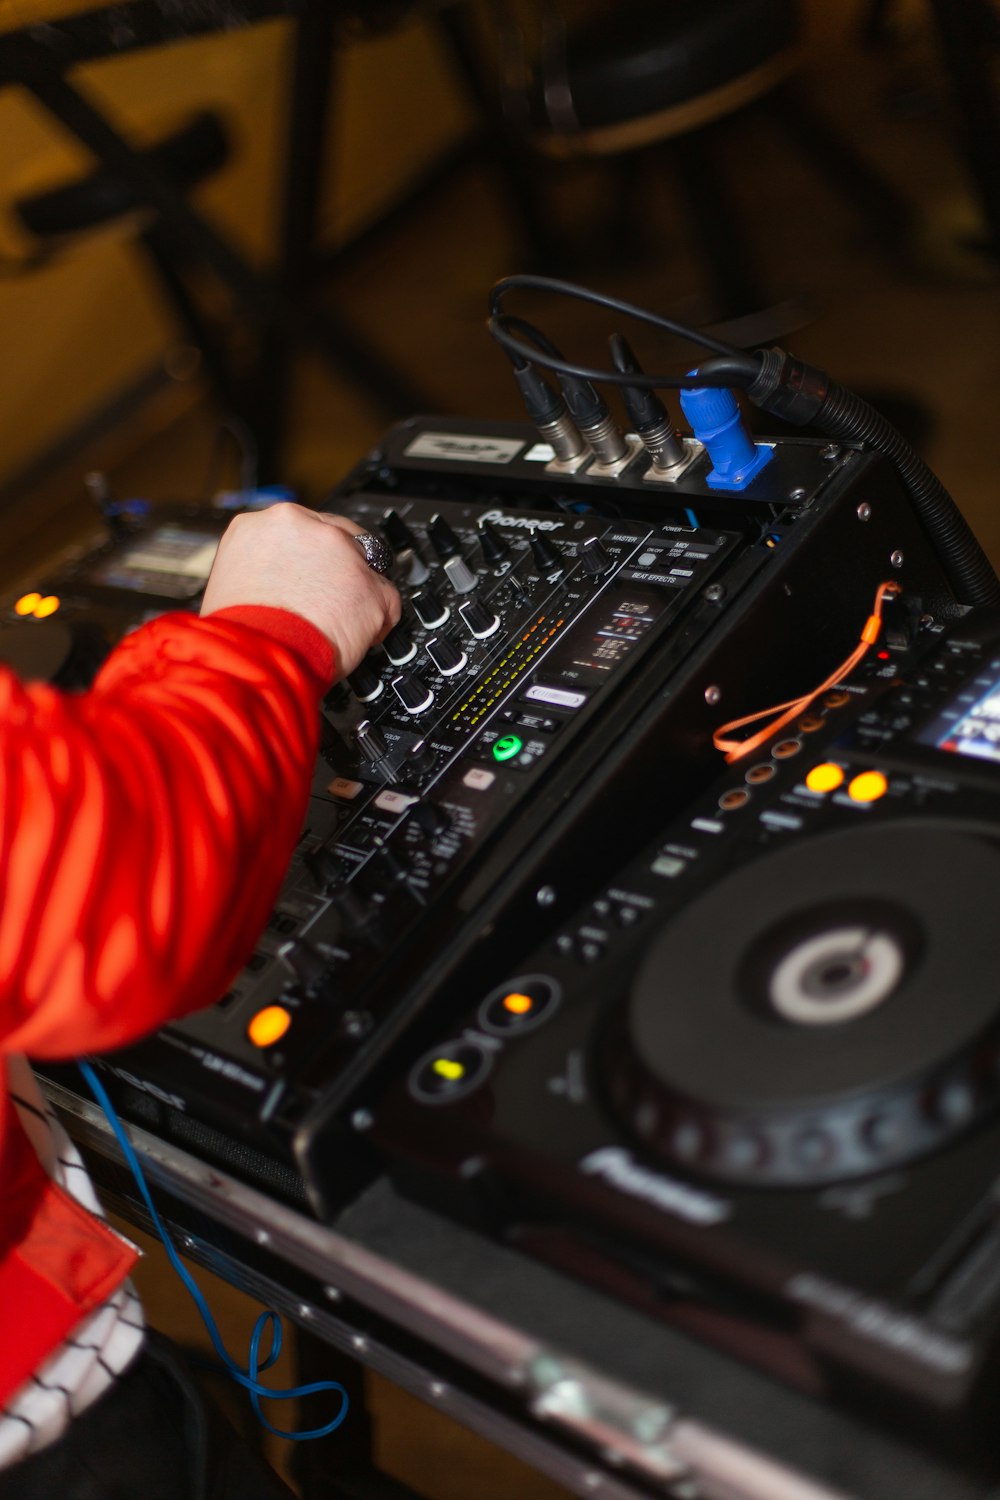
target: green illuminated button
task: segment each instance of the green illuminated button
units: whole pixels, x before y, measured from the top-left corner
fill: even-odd
[[[523,741],[516,735],[510,734],[497,739],[492,748],[492,753],[495,760],[499,762],[505,762],[517,756],[523,748]]]

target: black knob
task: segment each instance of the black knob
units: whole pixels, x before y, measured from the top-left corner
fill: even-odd
[[[416,777],[431,767],[434,763],[434,757],[426,740],[420,739],[413,743],[407,751],[403,762],[400,768],[400,776],[405,782],[409,776]]]
[[[412,814],[423,831],[430,837],[434,837],[450,828],[451,821],[448,815],[440,805],[430,801],[420,801],[413,806]]]
[[[395,555],[395,576],[410,587],[420,586],[429,575],[429,570],[418,548],[414,534],[406,523],[395,510],[390,509],[383,517],[382,530]]]
[[[347,680],[358,700],[363,703],[371,702],[381,694],[384,685],[379,670],[370,658],[365,658],[355,671],[349,674]]]
[[[430,708],[434,700],[433,692],[414,673],[403,673],[392,680],[392,687],[407,714],[417,716]]]
[[[339,859],[326,845],[322,845],[306,854],[303,861],[321,891],[325,892],[343,878],[343,869]]]
[[[377,857],[377,871],[398,882],[402,882],[406,879],[409,872],[396,855],[386,844],[379,842]]]
[[[612,564],[612,559],[599,538],[595,537],[589,537],[584,540],[580,549],[580,559],[585,572],[595,578],[604,575],[610,568]]]
[[[413,659],[417,653],[417,648],[407,624],[402,619],[383,639],[382,646],[391,663],[401,665]]]
[[[331,976],[329,962],[313,944],[304,939],[295,939],[281,946],[278,950],[278,957],[292,973],[297,981],[307,993],[318,994],[329,986]]]
[[[474,638],[484,639],[492,635],[498,630],[500,623],[499,617],[480,599],[471,599],[459,606],[458,612],[464,623]]]
[[[346,937],[364,935],[366,928],[370,927],[375,919],[374,909],[365,903],[353,887],[348,885],[334,893],[331,904],[334,911],[339,919],[341,928]]]
[[[536,565],[540,572],[549,572],[564,565],[560,554],[545,535],[533,532],[530,537],[530,546]]]
[[[445,561],[444,570],[449,582],[457,594],[466,594],[471,592],[476,588],[478,581],[477,575],[462,556],[453,556]]]
[[[441,559],[445,560],[460,553],[461,549],[459,539],[449,524],[441,515],[437,514],[431,518],[427,524],[427,535],[435,551]]]
[[[482,520],[478,528],[478,535],[484,559],[488,565],[493,566],[506,558],[510,550],[508,542],[489,521]]]
[[[428,628],[435,628],[445,623],[451,612],[449,606],[445,604],[433,588],[426,587],[412,595],[411,604],[421,624]]]
[[[384,759],[388,752],[388,747],[384,737],[378,728],[369,720],[363,720],[355,728],[355,736],[358,747],[364,757],[374,764]]]
[[[426,643],[427,654],[442,676],[450,676],[462,670],[468,662],[468,655],[447,634],[430,639]]]
[[[407,549],[413,549],[416,545],[416,538],[407,524],[394,509],[389,509],[383,516],[381,527],[383,533],[394,553]]]

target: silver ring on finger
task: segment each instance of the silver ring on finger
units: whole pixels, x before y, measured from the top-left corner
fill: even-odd
[[[368,566],[377,573],[384,575],[388,573],[392,565],[394,558],[393,552],[387,543],[380,537],[367,532],[354,533],[354,539],[361,548]]]

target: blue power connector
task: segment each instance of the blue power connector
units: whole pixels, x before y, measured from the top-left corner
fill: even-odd
[[[713,489],[739,491],[745,488],[753,478],[773,457],[773,447],[755,444],[744,424],[735,395],[730,389],[701,387],[680,391],[680,404],[696,439],[703,443],[713,465],[706,477],[707,484]]]

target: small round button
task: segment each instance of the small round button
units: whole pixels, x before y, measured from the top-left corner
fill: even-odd
[[[551,1017],[559,1002],[561,991],[556,981],[544,975],[528,975],[519,977],[490,993],[479,1008],[478,1023],[486,1033],[500,1036],[532,1029]]]
[[[254,1045],[262,1049],[272,1046],[286,1034],[292,1023],[291,1013],[283,1006],[275,1004],[263,1008],[254,1015],[247,1027],[247,1036]]]
[[[842,767],[834,763],[826,762],[814,766],[805,777],[805,785],[810,791],[820,794],[827,794],[839,788],[845,780],[845,773]]]
[[[466,1095],[481,1083],[491,1069],[491,1057],[480,1047],[464,1039],[444,1044],[423,1055],[411,1071],[409,1082],[410,1093],[419,1101],[426,1104],[448,1104]]]
[[[745,774],[745,781],[751,785],[757,785],[765,783],[772,779],[777,772],[772,763],[757,763],[749,768]]]
[[[780,740],[771,750],[772,758],[779,760],[790,758],[799,753],[802,747],[801,741],[794,738]]]
[[[496,739],[492,747],[492,756],[497,762],[502,763],[515,758],[521,751],[523,747],[523,742],[517,735],[509,734]]]
[[[886,777],[879,771],[866,771],[853,778],[848,787],[848,796],[853,800],[860,803],[871,803],[878,800],[885,795],[888,789],[888,783]]]

